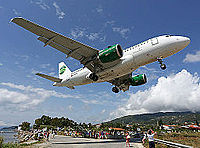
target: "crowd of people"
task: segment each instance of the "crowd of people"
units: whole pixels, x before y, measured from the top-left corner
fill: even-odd
[[[130,144],[131,137],[132,139],[136,133],[132,131],[127,132],[121,131],[90,131],[92,130],[85,132],[70,131],[66,131],[63,133],[67,136],[80,137],[85,137],[99,139],[117,139],[115,138],[120,139],[125,138],[126,140],[126,146],[128,147],[132,146]],[[147,142],[149,143],[149,148],[155,148],[154,137],[157,134],[151,129],[146,132],[142,133],[144,134],[139,134],[141,139],[144,145],[146,141]]]
[[[94,131],[91,130],[82,132],[72,131],[65,131],[64,134],[68,136],[79,137],[85,137],[99,139],[106,139],[112,137],[110,136],[114,136],[113,132],[103,131]]]
[[[130,141],[136,134],[135,132],[131,131],[126,132],[124,131],[103,131],[104,130],[100,131],[90,130],[86,131],[78,132],[74,130],[65,130],[64,133],[65,136],[79,137],[83,137],[99,139],[121,139],[125,138],[126,140],[126,146],[129,147],[130,147]],[[37,129],[35,129],[28,132],[26,131],[19,131],[19,139],[21,139],[20,141],[22,142],[30,140],[43,140],[49,141],[50,138],[53,139],[57,133],[57,130],[49,130],[45,129],[41,130]],[[155,148],[154,137],[157,134],[151,129],[146,132],[142,134],[140,134],[140,138],[142,138],[143,145],[145,142],[149,142],[149,148]]]
[[[23,130],[18,131],[18,138],[20,143],[32,140],[39,140],[39,141],[44,139],[45,140],[49,141],[50,138],[54,138],[56,134],[56,131],[52,130],[43,130],[33,129],[35,130],[25,131],[21,131]]]

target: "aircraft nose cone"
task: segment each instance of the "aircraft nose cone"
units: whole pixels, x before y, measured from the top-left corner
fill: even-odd
[[[190,42],[190,38],[186,37],[184,37],[184,42],[188,45]]]
[[[180,42],[178,43],[181,43],[181,45],[186,47],[190,42],[190,38],[181,36],[182,37],[180,37],[176,39]]]

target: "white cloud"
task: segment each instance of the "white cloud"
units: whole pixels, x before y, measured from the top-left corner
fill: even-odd
[[[115,24],[115,21],[108,21],[102,25],[102,28],[97,32],[92,32],[88,31],[88,29],[84,27],[76,27],[72,29],[70,35],[71,33],[71,36],[75,39],[79,38],[83,38],[83,37],[87,38],[92,41],[97,40],[102,41],[100,42],[105,42],[107,37],[105,34],[105,30],[107,30],[107,28],[112,30],[112,31],[117,33],[121,35],[120,36],[126,39],[127,39],[127,36],[129,32],[130,34],[132,28],[117,27]]]
[[[117,27],[113,27],[112,29],[114,32],[118,32],[123,38],[128,38],[126,36],[128,35],[126,34],[130,32],[130,29],[128,28]]]
[[[103,12],[103,8],[100,6],[96,8],[96,10],[98,13],[102,13]]]
[[[45,0],[31,0],[31,3],[33,3],[37,5],[38,5],[41,9],[46,10],[51,8],[43,1]]]
[[[63,19],[65,15],[65,14],[57,4],[55,1],[53,4],[54,8],[55,6],[56,11],[56,15],[57,15],[59,19]]]
[[[110,26],[111,27],[113,32],[115,32],[119,33],[122,37],[126,39],[127,38],[127,34],[131,32],[131,30],[135,27],[127,28],[120,26],[120,28],[117,24],[116,26],[116,22],[112,20],[109,21],[107,21],[104,25],[105,27],[109,27]]]
[[[5,122],[0,120],[0,126],[7,126],[7,124]]]
[[[193,62],[200,62],[200,51],[198,51],[194,54],[187,54],[184,60],[184,62],[192,63]]]
[[[104,114],[106,111],[104,108],[101,112],[101,114]]]
[[[166,78],[161,76],[158,80],[157,84],[148,89],[143,91],[139,91],[135,94],[131,94],[129,99],[128,100],[125,104],[118,107],[117,110],[111,113],[111,116],[117,117],[132,114],[147,113],[151,112],[170,111],[200,111],[200,102],[199,104],[200,98],[200,78],[197,74],[191,75],[188,71],[183,69],[182,71],[176,74],[172,74]]]
[[[82,99],[81,101],[86,104],[100,104],[102,103],[96,100],[90,100]]]
[[[107,27],[109,25],[114,26],[115,22],[116,21],[111,20],[106,22],[105,22],[104,26]]]
[[[48,75],[52,76],[57,77],[57,76],[55,72],[50,72]]]
[[[89,35],[85,35],[89,38],[88,39],[93,41],[99,38],[99,34],[97,33],[90,33]]]
[[[85,36],[85,30],[84,30],[80,28],[75,28],[71,30],[71,34],[74,39],[80,38],[84,36]]]
[[[8,106],[12,105],[13,108],[17,110],[24,111],[24,110],[32,108],[43,102],[47,99],[51,97],[64,98],[79,98],[79,96],[75,96],[63,94],[55,91],[53,90],[48,90],[41,88],[35,88],[31,86],[18,85],[11,83],[0,83],[0,85],[9,87],[9,89],[5,88],[0,88],[0,105],[5,107]],[[14,89],[15,90],[10,90],[10,89]]]
[[[40,68],[44,68],[45,69],[49,67],[51,65],[49,64],[42,64],[41,63]]]
[[[22,13],[19,13],[16,9],[12,9],[14,14],[18,16],[22,15],[20,14]]]
[[[1,64],[0,62],[0,66],[3,66],[2,62]]]
[[[77,27],[71,30],[71,36],[75,39],[84,37],[88,38],[88,39],[93,41],[99,39],[101,40],[105,38],[100,37],[100,33],[97,32],[93,33],[88,33],[86,30],[86,28]]]
[[[33,69],[31,69],[31,74],[35,74],[34,75],[37,73],[41,73],[43,72]]]
[[[73,106],[71,105],[70,104],[67,108],[68,111],[73,111]]]

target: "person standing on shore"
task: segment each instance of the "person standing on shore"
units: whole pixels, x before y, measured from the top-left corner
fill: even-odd
[[[46,137],[47,137],[47,141],[49,141],[49,134],[50,134],[48,130]]]
[[[148,139],[149,143],[149,148],[155,148],[154,138],[154,134],[155,135],[157,134],[155,133],[154,132],[151,128],[150,131],[149,129],[146,135],[145,133],[143,140],[142,140],[144,145],[145,141],[145,139]]]
[[[55,137],[55,131],[53,129],[53,140]]]
[[[130,146],[130,142],[129,144],[130,140],[130,136],[129,133],[126,133],[126,148],[128,144],[129,148]]]

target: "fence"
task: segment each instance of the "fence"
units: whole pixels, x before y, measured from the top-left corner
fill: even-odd
[[[182,145],[184,144],[175,143],[171,142],[158,139],[155,139],[155,142],[162,144],[164,144],[171,147],[180,148],[194,148],[192,146]]]

